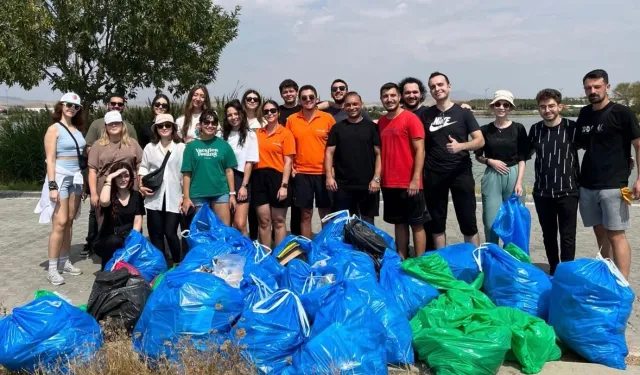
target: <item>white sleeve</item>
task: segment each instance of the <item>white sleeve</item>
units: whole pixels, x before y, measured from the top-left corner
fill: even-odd
[[[247,136],[247,157],[245,161],[255,163],[259,162],[259,151],[257,135],[253,132],[249,132]]]
[[[142,160],[139,168],[138,175],[143,176],[147,175],[149,172],[149,155],[152,150],[152,147],[155,146],[153,143],[149,143],[149,144],[145,146],[145,148],[143,152]]]

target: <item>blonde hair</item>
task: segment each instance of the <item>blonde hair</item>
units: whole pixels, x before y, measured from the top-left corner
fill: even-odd
[[[120,143],[126,146],[132,145],[131,144],[131,138],[129,135],[128,128],[124,121],[122,122],[121,139]],[[106,122],[101,131],[101,133],[99,143],[100,146],[105,146],[110,144],[110,142],[108,134],[107,135],[106,128],[107,125]]]

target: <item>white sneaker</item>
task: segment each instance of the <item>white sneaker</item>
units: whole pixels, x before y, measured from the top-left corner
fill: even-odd
[[[82,275],[83,271],[73,265],[69,260],[67,260],[64,266],[63,271],[65,273],[69,274],[73,276],[77,276]],[[63,273],[62,272],[58,271],[61,273]]]
[[[64,284],[65,282],[64,278],[59,274],[57,270],[49,270],[48,272],[47,279],[50,283],[57,286],[60,285]]]

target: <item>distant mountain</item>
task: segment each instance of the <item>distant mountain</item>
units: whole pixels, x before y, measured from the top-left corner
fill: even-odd
[[[19,97],[9,96],[5,96],[0,94],[0,105],[6,105],[8,99],[8,103],[10,106],[15,105],[23,105],[39,103],[47,103],[51,101],[49,101],[33,99],[24,99]]]

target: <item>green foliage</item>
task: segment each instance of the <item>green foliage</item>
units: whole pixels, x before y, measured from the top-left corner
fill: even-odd
[[[52,88],[61,91],[76,91],[82,98],[86,108],[114,92],[125,92],[129,98],[135,98],[137,89],[153,87],[158,90],[165,87],[176,96],[184,94],[195,84],[207,84],[216,79],[219,57],[225,46],[237,36],[239,21],[239,6],[229,13],[209,0],[154,1],[144,0],[88,0],[80,1],[54,0],[3,0],[0,21],[0,83],[20,86],[28,90],[38,85],[42,79],[47,79]]]
[[[614,89],[612,93],[612,96],[614,100],[622,104],[629,106],[636,114],[640,115],[640,80],[635,82],[623,82],[618,84]]]

